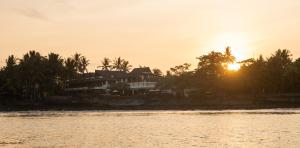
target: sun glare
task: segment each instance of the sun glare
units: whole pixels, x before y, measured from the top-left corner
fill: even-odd
[[[233,64],[228,64],[227,69],[231,71],[238,71],[240,68],[240,64],[236,63],[231,63]]]
[[[251,52],[248,46],[249,46],[250,40],[245,34],[241,33],[224,33],[217,35],[212,39],[208,49],[212,49],[220,52],[224,52],[224,48],[227,46],[231,47],[232,53],[236,58],[236,61],[241,61],[246,59],[251,55],[250,51]],[[237,67],[236,65],[235,67]]]

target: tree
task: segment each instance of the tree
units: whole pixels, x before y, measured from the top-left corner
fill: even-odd
[[[122,71],[123,70],[122,65],[124,60],[120,57],[119,57],[115,59],[114,59],[113,63],[113,67],[112,65],[113,69],[120,71]]]
[[[106,70],[107,71],[111,69],[112,68],[111,61],[110,59],[105,57],[103,60],[102,62],[101,60],[101,65],[97,67],[99,67],[103,69],[101,70]]]
[[[287,92],[300,92],[300,58],[299,58],[296,60],[286,68],[286,69],[283,76],[284,86],[284,91]]]
[[[128,72],[131,68],[133,66],[128,63],[130,62],[126,60],[121,58],[122,57],[117,57],[119,58],[115,58],[113,61],[112,69],[119,71],[123,71]]]
[[[89,60],[87,60],[87,58],[83,56],[82,56],[80,60],[79,67],[80,68],[78,68],[80,73],[83,74],[86,72],[88,72],[87,67],[89,64]]]
[[[229,46],[225,48],[224,59],[225,57],[225,62],[228,63],[232,63],[237,59],[232,55],[231,50],[231,49]]]
[[[268,87],[267,85],[268,91],[275,92],[280,92],[284,91],[284,87],[285,83],[283,77],[284,79],[284,73],[288,66],[292,64],[292,60],[290,51],[285,49],[284,50],[278,49],[268,60],[267,58],[266,69],[267,76],[266,78],[268,82]]]
[[[19,81],[17,81],[18,77],[17,66],[17,59],[12,55],[11,55],[7,58],[6,62],[6,66],[1,70],[2,72],[2,76],[0,77],[4,79],[2,84],[4,85],[0,86],[2,90],[6,92],[7,94],[11,96],[15,96],[18,95],[18,92],[20,88],[19,85],[20,87]]]
[[[76,68],[76,72],[78,73],[85,74],[83,73],[87,72],[87,67],[89,64],[89,60],[85,57],[78,53],[75,53],[73,57],[73,59],[75,62]]]
[[[231,54],[231,50],[230,47],[226,47],[224,53],[218,52],[213,51],[206,55],[203,55],[197,58],[199,60],[197,69],[196,70],[195,76],[194,80],[197,86],[202,89],[205,89],[205,91],[210,91],[219,92],[224,91],[227,89],[225,85],[227,81],[231,81],[227,79],[230,78],[228,74],[227,67],[228,64],[235,62],[235,57]]]
[[[5,78],[4,73],[4,68],[0,68],[0,96],[3,95],[4,91],[3,89],[4,89]]]
[[[160,76],[159,77],[163,75],[161,70],[157,68],[155,68],[152,70],[154,75],[156,76]]]
[[[23,87],[24,87],[25,92],[25,96],[31,99],[36,99],[34,100],[41,98],[42,86],[40,86],[44,84],[45,76],[45,69],[48,67],[45,67],[45,57],[41,56],[39,52],[33,51],[28,51],[30,52],[26,53],[20,61],[20,73]]]
[[[166,76],[171,76],[172,74],[170,70],[167,70],[166,72]]]
[[[6,65],[5,69],[12,69],[16,67],[17,61],[17,59],[13,56],[15,55],[10,55],[6,61]]]
[[[223,65],[221,65],[225,62],[223,54],[219,52],[215,52],[213,51],[207,55],[204,55],[197,58],[199,60],[197,69],[195,70],[199,73],[202,73],[206,75],[219,75],[223,73],[224,69]]]
[[[76,52],[73,56],[73,60],[75,61],[76,68],[76,72],[79,72],[81,60],[81,56],[82,58],[81,54],[77,53]]]
[[[174,73],[174,74],[179,76],[180,75],[184,74],[184,73],[188,72],[191,65],[192,64],[186,63],[184,63],[184,64],[176,66],[172,68],[170,68],[170,71]]]
[[[173,90],[176,91],[177,96],[183,96],[184,92],[184,89],[193,87],[191,79],[192,78],[194,73],[191,71],[189,71],[191,64],[187,63],[183,63],[185,64],[175,66],[175,67],[170,68],[170,71],[167,71],[167,72],[166,76],[161,79],[160,79],[158,84],[160,88],[168,88]],[[155,75],[161,75],[161,72],[158,68],[157,70],[153,69],[154,73],[159,73]],[[156,71],[158,72],[155,72]]]
[[[129,72],[132,66],[132,65],[129,64],[129,61],[127,61],[124,59],[121,66],[122,71]]]
[[[241,68],[239,72],[241,76],[240,83],[241,87],[242,86],[240,91],[246,92],[257,93],[264,93],[267,86],[265,85],[267,84],[266,77],[266,62],[262,55],[260,55],[259,58],[255,59],[251,59],[245,60],[242,64]]]
[[[60,54],[50,53],[46,59],[45,60],[45,66],[47,67],[45,70],[45,75],[46,80],[45,80],[47,92],[51,94],[55,94],[56,93],[61,89],[58,89],[63,87],[62,79],[63,77],[63,72],[64,68],[63,64],[64,60],[58,55]]]
[[[65,80],[70,80],[74,78],[75,78],[75,77],[77,73],[76,65],[76,61],[72,58],[67,58],[64,63],[64,74]]]

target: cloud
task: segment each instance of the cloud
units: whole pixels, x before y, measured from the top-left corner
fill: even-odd
[[[45,13],[42,13],[42,12],[38,10],[33,8],[27,7],[28,8],[16,9],[17,14],[18,12],[19,14],[30,18],[42,20],[47,20],[49,19]]]
[[[0,0],[0,11],[7,12],[12,12],[25,17],[33,19],[44,20],[42,21],[49,20],[55,20],[58,18],[69,15],[72,15],[72,17],[78,17],[97,13],[101,13],[104,11],[108,11],[117,9],[124,7],[128,7],[139,4],[144,0],[108,0],[110,1],[102,0],[87,0],[89,1],[81,0],[42,0],[44,1],[36,0],[28,0],[24,1],[14,0],[2,1]]]
[[[68,6],[68,4],[66,0],[45,0],[41,1],[37,0],[29,0],[23,1],[15,0],[6,1],[6,3],[5,4],[7,8],[6,9],[19,15],[27,17],[32,19],[45,20],[49,20],[52,18],[50,17],[53,12],[55,13],[58,12],[64,12],[64,10],[72,9]]]

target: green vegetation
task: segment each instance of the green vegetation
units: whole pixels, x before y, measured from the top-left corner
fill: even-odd
[[[6,66],[1,69],[0,74],[0,92],[4,95],[9,97],[22,98],[33,100],[41,99],[43,96],[52,95],[56,95],[61,94],[65,85],[66,81],[72,79],[76,78],[79,74],[87,71],[88,61],[85,57],[77,53],[71,58],[63,59],[57,54],[53,53],[48,54],[46,57],[42,56],[39,52],[33,51],[29,51],[20,59],[16,59],[13,55],[9,56],[6,62]]]
[[[113,61],[106,57],[102,60],[104,61],[101,61],[101,65],[97,67],[100,68],[103,70],[107,70],[106,71],[110,70],[114,70],[121,71],[129,72],[132,66],[128,63],[130,62],[125,59],[120,58],[122,57],[115,58]],[[111,63],[112,62],[114,63]]]
[[[166,75],[162,74],[161,70],[154,68],[153,74],[160,77],[158,85],[159,89],[171,89],[179,95],[183,95],[185,89],[195,90],[196,94],[200,95],[215,94],[267,94],[290,93],[296,93],[300,92],[300,59],[293,60],[289,50],[278,50],[269,57],[264,58],[263,55],[256,59],[249,59],[242,61],[236,61],[229,48],[228,46],[223,53],[214,51],[196,58],[199,60],[196,70],[191,69],[191,64],[186,63],[174,67],[167,71]],[[86,73],[89,60],[77,52],[74,56],[63,59],[60,55],[53,53],[43,56],[38,52],[34,51],[30,51],[19,59],[12,55],[7,58],[5,66],[0,71],[0,96],[7,96],[4,98],[22,98],[26,100],[38,101],[45,96],[62,95],[65,87],[68,80],[78,79],[80,75]],[[128,72],[132,67],[127,60],[118,57],[113,60],[105,57],[101,62],[101,66],[98,66],[103,70],[118,70]],[[242,67],[237,71],[231,71],[226,67],[231,63],[239,63]],[[119,88],[128,88],[127,84],[119,84],[112,87]]]
[[[13,55],[9,56],[6,61],[6,65],[0,70],[0,96],[5,96],[5,98],[23,98],[24,100],[28,100],[37,101],[42,98],[46,96],[57,95],[63,95],[63,91],[66,86],[67,81],[74,79],[79,79],[81,75],[87,73],[87,67],[89,64],[89,60],[84,56],[78,53],[76,53],[71,57],[64,59],[58,54],[52,53],[48,54],[48,56],[42,56],[39,52],[33,51],[29,51],[20,59],[15,58]],[[104,58],[99,67],[103,70],[115,70],[124,71],[128,72],[132,67],[127,60],[119,57],[112,61],[108,58]],[[116,85],[117,88],[121,87],[125,87],[125,85]]]
[[[186,63],[170,69],[160,82],[159,86],[162,88],[171,88],[180,92],[184,89],[196,89],[201,94],[209,93],[218,94],[260,94],[267,93],[271,94],[280,93],[295,93],[300,92],[300,59],[293,61],[290,51],[285,49],[283,50],[279,49],[269,57],[265,58],[261,56],[257,59],[249,59],[238,62],[241,66],[240,70],[236,71],[232,71],[227,68],[228,64],[236,62],[234,56],[232,56],[229,46],[227,47],[224,53],[216,52],[213,51],[206,55],[203,55],[197,58],[199,60],[198,67],[194,70],[189,70],[190,65]]]

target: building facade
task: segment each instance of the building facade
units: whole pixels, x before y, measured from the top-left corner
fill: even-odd
[[[134,68],[131,72],[119,71],[96,70],[94,73],[88,73],[81,75],[78,79],[70,80],[67,85],[66,91],[69,92],[92,91],[94,91],[103,94],[119,93],[120,94],[128,93],[133,94],[141,92],[146,92],[155,89],[158,81],[158,77],[154,75],[151,71],[149,67],[145,67],[141,68]]]

